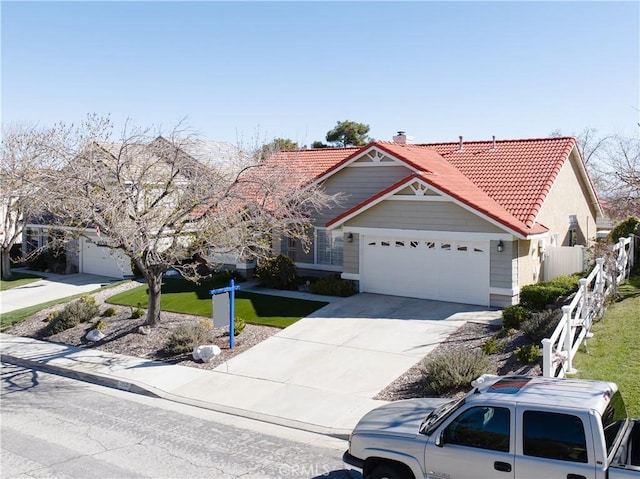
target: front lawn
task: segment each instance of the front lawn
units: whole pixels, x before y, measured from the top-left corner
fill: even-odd
[[[0,291],[3,291],[14,288],[41,280],[43,277],[27,273],[19,272],[13,272],[11,280],[4,279],[0,280]]]
[[[577,377],[581,378],[611,381],[618,384],[626,403],[631,417],[640,417],[640,348],[640,276],[634,276],[619,289],[622,300],[609,306],[602,320],[594,324],[591,330],[594,335],[588,342],[588,355],[581,347],[572,364],[578,371]]]
[[[285,328],[327,304],[326,302],[303,300],[246,292],[241,289],[235,292],[235,314],[249,323],[280,327]],[[180,279],[165,279],[163,283],[161,305],[162,310],[208,317],[212,318],[212,302],[209,291],[221,286],[210,282],[203,282],[199,285]],[[147,286],[141,286],[116,295],[106,299],[109,303],[134,307],[138,306],[146,308],[148,304],[147,291]]]

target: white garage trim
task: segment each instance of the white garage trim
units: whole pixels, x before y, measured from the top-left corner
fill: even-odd
[[[405,230],[404,236],[379,235],[360,235],[360,290],[367,292],[489,306],[490,302],[490,239],[473,240],[466,239],[445,238],[440,234],[434,237],[432,232],[414,232],[409,236]]]
[[[514,235],[508,234],[461,232],[411,230],[361,227],[350,227],[344,226],[345,233],[356,233],[361,235],[380,236],[401,237],[413,239],[441,239],[467,241],[497,241],[502,240],[506,242],[510,242],[514,240]]]

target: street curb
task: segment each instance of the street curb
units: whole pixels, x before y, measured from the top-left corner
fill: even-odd
[[[117,377],[109,375],[76,371],[60,366],[22,358],[10,354],[2,353],[0,357],[0,361],[19,366],[37,370],[89,383],[155,398],[167,400],[204,409],[272,424],[327,436],[343,440],[348,440],[351,431],[337,428],[333,428],[280,417],[219,404],[211,403],[177,395],[137,381],[124,381]]]

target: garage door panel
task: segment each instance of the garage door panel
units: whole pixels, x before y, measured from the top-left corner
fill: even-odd
[[[362,291],[368,292],[486,305],[489,301],[489,241],[468,241],[395,238],[364,236],[361,276]]]
[[[112,253],[109,248],[98,246],[95,242],[97,238],[94,240],[83,238],[82,243],[82,263],[81,267],[83,273],[100,275],[117,278],[122,278],[126,275],[131,275],[130,262],[128,258],[118,251]]]

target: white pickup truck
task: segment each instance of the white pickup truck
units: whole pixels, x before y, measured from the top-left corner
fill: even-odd
[[[616,383],[571,379],[553,379],[523,376],[483,376],[472,382],[473,389],[462,399],[451,401],[439,399],[415,399],[393,402],[371,411],[360,420],[350,436],[349,447],[343,457],[344,466],[351,477],[370,479],[557,479],[605,479],[640,478],[640,420],[630,420]]]

